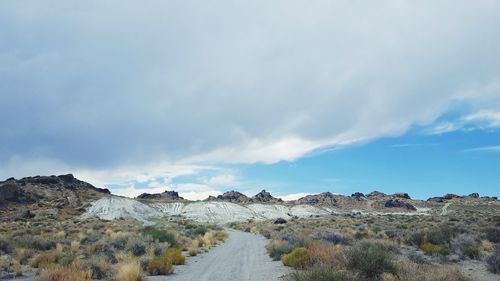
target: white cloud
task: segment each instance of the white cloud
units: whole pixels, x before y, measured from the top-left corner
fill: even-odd
[[[468,115],[462,118],[463,121],[469,123],[477,123],[488,128],[493,128],[500,127],[500,111],[486,110],[481,110],[473,114]]]
[[[496,145],[498,146],[488,146],[480,147],[464,150],[464,152],[493,152],[497,153],[500,152],[500,145]]]
[[[285,201],[289,201],[296,200],[308,195],[311,195],[311,193],[292,193],[294,194],[290,194],[282,196],[277,196],[280,198],[284,200]]]

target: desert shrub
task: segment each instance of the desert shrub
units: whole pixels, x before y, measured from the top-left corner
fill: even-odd
[[[110,242],[110,246],[117,250],[124,250],[126,247],[127,246],[129,237],[124,236],[120,236],[122,237],[119,237]]]
[[[35,257],[36,258],[32,261],[31,266],[35,268],[46,268],[57,263],[59,256],[56,251],[47,251],[49,252],[44,252]]]
[[[16,248],[14,252],[15,252],[15,255],[20,264],[27,264],[29,259],[32,257],[33,257],[34,253],[35,253],[33,249],[17,248]]]
[[[281,259],[283,263],[285,266],[289,266],[298,269],[303,269],[310,265],[310,257],[308,252],[306,248],[300,247],[296,248],[295,248],[288,254],[283,255]]]
[[[499,274],[500,274],[500,247],[497,247],[493,253],[486,258],[486,262],[488,267],[488,270],[494,273]]]
[[[146,247],[142,242],[138,241],[129,241],[128,245],[127,246],[127,250],[131,252],[134,256],[141,256],[145,254],[146,252]]]
[[[340,235],[333,233],[328,233],[326,234],[320,234],[315,236],[314,238],[321,241],[335,245],[339,245],[337,244],[344,245],[349,245],[353,242],[352,241],[350,238]]]
[[[191,237],[202,236],[207,232],[210,230],[205,226],[200,225],[198,226],[192,225],[188,225],[185,227],[189,230],[185,233],[187,233],[187,235]]]
[[[185,258],[182,254],[181,250],[177,248],[170,248],[166,250],[162,255],[164,255],[170,260],[173,265],[183,265],[185,262]]]
[[[311,264],[315,265],[326,266],[332,266],[339,262],[338,255],[338,249],[336,245],[326,244],[318,242],[313,242],[308,245],[307,249],[310,257]]]
[[[466,256],[470,258],[478,258],[480,254],[480,241],[470,234],[466,233],[463,233],[453,238],[450,244],[452,249],[456,254]]]
[[[54,249],[56,247],[56,243],[53,241],[47,241],[41,238],[36,236],[26,235],[20,235],[22,236],[17,236],[13,239],[15,247],[19,248],[36,249],[34,250],[46,251]]]
[[[36,280],[39,281],[88,281],[91,279],[91,275],[90,271],[79,266],[73,265],[67,266],[57,266],[53,267],[43,270]]]
[[[500,228],[496,227],[498,228],[489,227],[491,228],[486,228],[484,231],[484,233],[486,237],[486,239],[494,243],[500,243]]]
[[[440,255],[444,256],[449,254],[449,249],[445,246],[441,245],[437,245],[429,242],[424,242],[420,247],[420,248],[425,254],[430,255]]]
[[[189,246],[188,247],[188,252],[190,256],[196,256],[198,252],[198,247],[199,243],[197,239],[191,241]]]
[[[171,261],[168,257],[164,255],[160,255],[155,257],[150,260],[147,267],[147,271],[148,271],[150,275],[164,275],[169,274],[173,272],[173,266]]]
[[[141,268],[138,262],[127,262],[129,263],[124,263],[119,265],[118,270],[116,276],[116,280],[119,281],[141,281],[143,278],[143,273]]]
[[[440,227],[418,231],[409,234],[407,241],[410,245],[419,246],[426,242],[437,245],[442,245],[449,244],[454,237],[460,232],[456,227],[445,226]]]
[[[299,272],[294,272],[284,280],[291,281],[354,281],[355,279],[350,276],[346,273],[342,272],[337,272],[330,268],[326,267],[317,267],[310,270]]]
[[[217,240],[214,235],[213,232],[210,231],[206,233],[205,234],[200,240],[201,244],[206,248],[204,249],[208,249],[210,248],[217,243]]]
[[[346,252],[347,260],[347,267],[350,269],[358,272],[362,275],[370,279],[377,279],[383,272],[391,273],[395,273],[396,269],[393,263],[393,256],[389,253],[386,252],[377,245],[365,242],[362,242],[352,247]]]
[[[89,270],[90,268],[92,278],[97,280],[104,279],[106,276],[111,267],[111,265],[104,257],[98,256],[94,256],[89,260],[88,265]]]
[[[219,241],[224,241],[226,240],[228,235],[226,231],[224,230],[219,230],[215,232],[215,238]]]
[[[470,279],[463,274],[458,268],[447,266],[442,265],[438,266],[424,265],[419,265],[415,263],[411,262],[399,262],[397,267],[398,271],[396,275],[397,276],[396,281],[470,281]]]
[[[70,248],[73,253],[75,253],[79,251],[80,247],[80,242],[78,241],[72,241],[70,245]],[[57,248],[57,243],[56,246]]]
[[[8,240],[3,238],[0,238],[0,253],[3,253],[8,254],[12,253],[12,248]]]
[[[492,243],[488,240],[482,240],[480,246],[480,250],[485,252],[489,252],[493,251],[494,247],[493,248],[493,243]]]
[[[176,245],[176,239],[175,234],[168,232],[167,231],[158,229],[154,227],[149,226],[145,228],[144,227],[143,233],[145,236],[149,236],[156,240],[160,242],[167,242],[172,246]]]
[[[282,255],[290,253],[293,249],[293,247],[288,241],[280,240],[272,240],[266,247],[266,249],[272,259],[276,261],[281,259]]]

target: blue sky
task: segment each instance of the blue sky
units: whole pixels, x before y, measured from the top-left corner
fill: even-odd
[[[500,88],[500,7],[498,1],[312,1],[295,0],[286,2],[267,0],[241,1],[159,1],[137,2],[112,0],[76,2],[55,0],[49,4],[21,0],[0,3],[0,173],[0,177],[71,173],[98,186],[110,187],[115,194],[134,196],[140,193],[175,189],[188,198],[200,199],[234,188],[250,194],[265,188],[281,196],[303,194],[328,190],[345,194],[376,189],[386,192],[405,191],[419,198],[451,192],[498,195],[498,177],[494,167],[499,167]]]

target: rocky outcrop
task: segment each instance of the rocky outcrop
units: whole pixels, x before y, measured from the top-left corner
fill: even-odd
[[[232,190],[233,191],[226,192],[221,195],[217,196],[217,200],[232,202],[243,203],[249,202],[252,200],[245,195],[239,192]]]
[[[21,205],[36,204],[40,207],[47,206],[62,209],[66,207],[75,208],[80,208],[84,205],[111,193],[106,189],[97,188],[90,184],[76,179],[72,174],[67,175],[53,176],[42,176],[28,177],[17,180],[12,177],[0,183],[0,206],[13,205]]]
[[[328,192],[324,192],[324,193],[312,195],[308,195],[297,200],[297,203],[301,204],[318,205],[336,205],[337,201],[332,193]]]
[[[282,202],[282,199],[280,199],[273,197],[270,193],[265,190],[262,190],[262,191],[258,193],[250,199],[255,202]]]
[[[367,198],[365,196],[363,193],[359,192],[356,192],[352,194],[351,197],[356,199],[357,201],[361,201]]]
[[[444,198],[442,199],[449,200],[457,198],[461,198],[463,197],[455,194],[447,194],[442,197]]]
[[[389,208],[399,208],[408,210],[412,211],[416,211],[417,210],[416,207],[409,203],[396,199],[389,199],[391,200],[386,201],[384,205],[384,207]]]
[[[472,193],[468,195],[468,197],[475,198],[479,198],[480,197],[479,193]]]
[[[410,200],[411,198],[408,193],[404,193],[398,192],[400,193],[394,193],[393,196],[397,198],[407,199]]]
[[[367,193],[367,197],[383,197],[387,196],[386,194],[378,191],[374,191],[372,192],[368,194]]]
[[[140,194],[137,198],[140,199],[145,200],[149,200],[168,201],[173,201],[184,200],[184,198],[180,196],[179,196],[178,192],[174,191],[169,191],[167,190],[162,193],[157,193],[153,194],[145,193]]]

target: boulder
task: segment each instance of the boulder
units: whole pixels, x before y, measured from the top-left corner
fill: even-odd
[[[287,222],[286,220],[282,218],[279,218],[275,220],[274,223],[275,224],[286,224]]]

